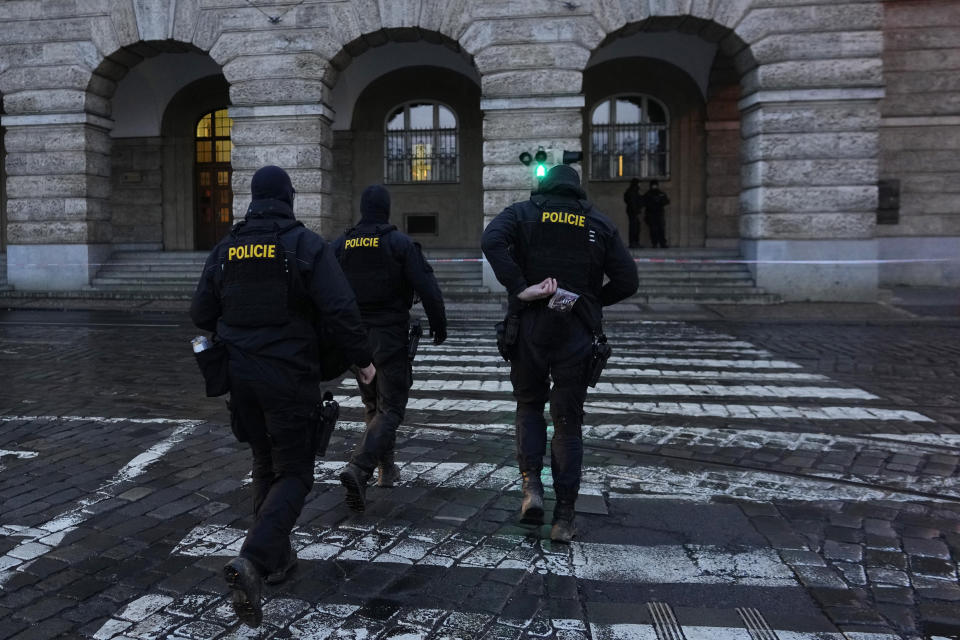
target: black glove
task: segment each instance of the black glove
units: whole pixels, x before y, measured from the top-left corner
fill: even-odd
[[[433,339],[433,343],[436,345],[441,345],[447,338],[447,333],[446,326],[442,326],[436,329],[431,327],[430,333]]]

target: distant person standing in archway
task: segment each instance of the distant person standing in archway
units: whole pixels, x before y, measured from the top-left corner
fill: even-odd
[[[639,240],[640,232],[640,216],[643,205],[643,197],[639,189],[640,180],[637,178],[633,178],[623,196],[626,207],[626,212],[628,219],[628,234],[629,248],[640,248]]]
[[[668,196],[659,189],[659,182],[651,179],[648,191],[642,197],[643,206],[645,210],[644,219],[650,230],[651,247],[656,248],[669,248],[665,236],[665,208],[670,202]]]

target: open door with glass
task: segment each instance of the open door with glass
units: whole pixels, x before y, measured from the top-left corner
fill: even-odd
[[[210,249],[229,232],[232,225],[232,194],[231,139],[232,119],[228,117],[227,109],[220,109],[203,116],[197,124],[195,143],[195,228],[196,248],[202,250]]]

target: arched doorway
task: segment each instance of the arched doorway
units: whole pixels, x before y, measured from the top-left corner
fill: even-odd
[[[230,230],[232,223],[232,204],[233,200],[231,155],[232,151],[231,133],[232,121],[224,108],[207,113],[200,118],[195,127],[194,156],[195,236],[197,249],[210,249]]]
[[[111,219],[112,243],[114,250],[191,250],[198,248],[194,218],[193,168],[196,154],[194,144],[197,123],[205,113],[228,106],[227,85],[220,68],[209,55],[186,43],[165,41],[134,44],[124,48],[105,59],[94,75],[90,88],[106,105],[113,123],[110,133],[110,148],[106,150],[110,163],[109,191],[106,195]],[[194,105],[183,106],[192,97],[202,96]],[[188,172],[185,179],[176,178],[179,170]]]
[[[437,33],[428,33],[417,30],[396,29],[379,31],[376,38],[363,37],[345,48],[353,56],[339,75],[331,93],[331,105],[337,116],[332,125],[334,139],[333,211],[336,233],[354,223],[359,216],[358,203],[363,189],[370,184],[386,184],[392,196],[392,222],[430,250],[447,249],[477,251],[483,224],[482,145],[482,117],[480,109],[480,77],[472,60],[453,41]],[[369,43],[378,40],[383,44],[371,47]]]
[[[584,73],[585,112],[583,141],[586,161],[591,162],[589,149],[594,145],[592,110],[603,101],[622,96],[651,99],[666,111],[665,130],[650,131],[655,122],[616,124],[634,130],[634,140],[642,134],[653,136],[642,142],[646,153],[663,153],[668,166],[657,175],[641,168],[641,175],[600,175],[585,166],[589,176],[588,189],[601,208],[625,231],[626,225],[622,195],[633,176],[641,179],[644,190],[650,179],[657,179],[672,201],[667,214],[667,236],[672,246],[737,248],[739,241],[739,196],[741,192],[740,79],[745,69],[752,64],[750,55],[742,55],[739,70],[734,62],[737,38],[722,38],[730,31],[706,20],[685,16],[679,26],[666,19],[654,18],[628,25],[609,35],[593,53]]]
[[[359,97],[353,119],[353,173],[352,202],[357,203],[363,189],[369,184],[382,183],[389,188],[392,198],[392,222],[427,248],[477,248],[482,223],[481,202],[481,121],[479,109],[479,88],[469,79],[451,70],[434,67],[415,67],[391,72],[372,82]]]

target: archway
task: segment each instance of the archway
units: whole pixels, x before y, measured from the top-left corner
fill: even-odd
[[[633,176],[645,182],[656,178],[671,200],[667,218],[667,236],[672,246],[691,247],[714,246],[735,247],[739,240],[740,146],[739,79],[753,63],[749,54],[730,31],[711,22],[687,16],[677,20],[654,18],[627,26],[609,35],[593,53],[584,73],[585,103],[583,144],[588,190],[591,196],[627,234],[622,195]],[[619,175],[615,172],[597,170],[591,164],[591,150],[597,143],[594,128],[615,130],[622,149],[606,149],[607,153],[636,153],[636,147],[649,157],[655,152],[666,157],[666,167],[651,173],[644,164],[643,175]],[[640,121],[649,115],[628,115],[625,122],[596,125],[596,106],[621,96],[625,104],[649,100],[666,110],[665,125],[654,132],[655,123]],[[736,69],[731,54],[745,51],[740,60],[741,69]]]
[[[205,53],[188,44],[166,41],[139,43],[122,49],[105,59],[95,72],[88,91],[89,100],[113,120],[108,152],[110,169],[109,188],[105,196],[110,213],[113,249],[157,250],[193,250],[196,246],[193,216],[192,178],[184,180],[180,173],[184,162],[191,171],[193,150],[183,153],[192,144],[196,125],[204,111],[228,106],[227,89],[220,67]],[[197,98],[197,104],[185,105],[191,97]]]
[[[392,195],[392,222],[429,249],[477,249],[483,224],[482,193],[482,120],[480,109],[480,79],[472,60],[453,42],[438,34],[408,29],[390,29],[375,34],[383,37],[379,46],[368,45],[377,39],[368,36],[346,47],[354,56],[338,77],[331,93],[331,103],[337,115],[333,123],[334,145],[333,191],[335,226],[341,230],[357,220],[360,193],[368,184],[385,183]]]

